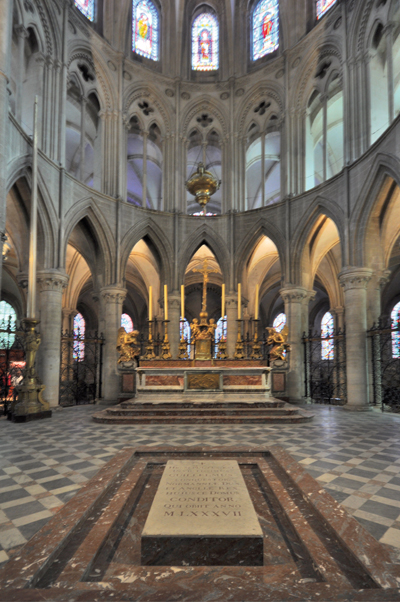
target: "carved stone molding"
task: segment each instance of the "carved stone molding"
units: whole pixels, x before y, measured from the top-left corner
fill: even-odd
[[[62,294],[67,287],[69,280],[69,276],[65,273],[58,270],[51,270],[47,271],[39,272],[37,277],[38,289],[40,292],[57,291]]]
[[[351,267],[343,269],[339,276],[339,280],[340,284],[344,289],[346,293],[348,290],[357,289],[366,289],[367,286],[373,274],[372,270],[368,268],[356,267]]]
[[[297,286],[288,285],[279,290],[281,296],[285,302],[308,303],[315,298],[316,292],[312,290],[311,291],[303,287]]]
[[[100,297],[104,303],[121,303],[125,300],[127,293],[127,289],[115,286],[108,286],[110,287],[105,287],[100,290]]]

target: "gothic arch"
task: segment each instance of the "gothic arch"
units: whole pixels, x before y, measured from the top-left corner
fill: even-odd
[[[92,198],[86,198],[74,204],[66,213],[64,219],[66,226],[62,247],[61,265],[65,267],[66,253],[67,246],[71,235],[76,226],[86,217],[89,222],[95,235],[100,251],[100,263],[99,268],[96,272],[94,264],[85,258],[91,269],[92,275],[94,279],[102,272],[104,279],[103,286],[111,283],[114,275],[115,255],[115,242],[114,237],[106,219],[101,212],[98,206]]]
[[[164,100],[161,100],[160,96],[156,89],[154,89],[148,85],[148,83],[141,82],[140,84],[136,83],[131,86],[125,91],[123,99],[123,113],[131,118],[132,115],[138,113],[137,109],[133,107],[135,101],[142,98],[148,100],[154,104],[160,114],[161,120],[158,125],[161,126],[163,135],[169,134],[171,130],[172,116]],[[141,122],[145,121],[142,117]]]
[[[369,171],[369,175],[357,199],[351,215],[350,223],[350,227],[354,234],[350,241],[351,245],[350,265],[356,265],[365,266],[366,256],[366,236],[373,209],[386,180],[389,176],[400,187],[400,160],[393,156],[379,153],[375,158],[372,166]]]
[[[194,254],[202,244],[206,245],[213,253],[220,267],[223,276],[223,280],[228,283],[230,268],[230,256],[229,251],[225,243],[217,233],[211,227],[201,224],[182,245],[179,251],[178,258],[178,283],[183,282],[186,268]]]
[[[170,289],[172,285],[173,263],[174,252],[169,240],[160,227],[150,218],[145,218],[138,222],[128,230],[122,239],[120,244],[121,254],[120,273],[125,274],[126,268],[131,251],[138,242],[147,236],[157,251],[160,271],[160,281],[166,283]]]
[[[193,102],[188,104],[184,111],[182,112],[181,127],[181,131],[182,135],[187,137],[188,131],[195,127],[195,124],[191,124],[194,117],[201,112],[208,111],[219,121],[219,128],[214,124],[211,126],[219,132],[223,140],[228,134],[229,129],[227,124],[228,122],[226,114],[225,116],[224,108],[217,102],[209,96],[204,96],[201,100],[197,99]]]
[[[282,89],[279,84],[273,85],[271,81],[266,85],[260,86],[255,85],[246,96],[238,110],[238,131],[240,136],[244,136],[248,130],[248,128],[254,119],[253,115],[248,115],[256,103],[264,97],[271,99],[276,103],[279,109],[280,113],[282,113],[284,109],[284,102],[282,96]]]
[[[246,265],[257,244],[262,236],[269,238],[273,242],[277,249],[281,268],[282,277],[283,279],[286,272],[286,241],[284,236],[279,229],[270,222],[263,218],[255,231],[250,231],[237,250],[237,258],[235,272],[235,286],[243,274]]]

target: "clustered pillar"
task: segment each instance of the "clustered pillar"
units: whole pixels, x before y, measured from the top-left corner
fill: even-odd
[[[43,271],[38,273],[38,289],[40,293],[40,322],[41,344],[38,351],[37,358],[37,369],[39,377],[45,386],[43,397],[52,407],[57,406],[59,401],[60,360],[61,348],[62,313],[62,296],[64,291],[68,284],[69,277],[61,270],[54,269],[54,270]]]
[[[101,327],[105,340],[103,352],[103,376],[102,380],[103,384],[102,398],[101,403],[107,404],[117,402],[119,391],[119,376],[117,370],[117,352],[116,347],[117,343],[118,331],[121,325],[121,321],[122,307],[127,293],[126,289],[116,286],[108,286],[100,289],[100,305]]]
[[[299,286],[287,285],[280,290],[280,294],[284,301],[285,305],[285,310],[289,332],[288,342],[290,346],[289,366],[289,370],[287,378],[287,387],[289,398],[292,403],[300,403],[304,401],[305,392],[304,381],[305,376],[304,365],[304,351],[302,341],[303,333],[308,331],[308,307],[309,303],[315,296],[315,291],[311,291]]]

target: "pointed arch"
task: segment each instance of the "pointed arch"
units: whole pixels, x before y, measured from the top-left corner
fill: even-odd
[[[127,231],[120,244],[121,252],[120,274],[125,274],[130,253],[136,244],[141,240],[145,238],[149,239],[158,255],[156,258],[159,263],[160,281],[166,283],[170,289],[172,286],[173,263],[174,251],[172,245],[163,231],[151,218],[145,218],[133,226]]]
[[[178,282],[183,282],[186,268],[192,257],[203,244],[207,246],[213,253],[220,267],[224,282],[228,282],[229,275],[230,257],[229,250],[224,242],[218,234],[209,226],[201,224],[182,245],[179,251],[178,260]]]
[[[65,232],[62,247],[62,251],[61,264],[65,267],[67,245],[71,235],[76,226],[86,217],[92,229],[100,251],[99,264],[95,266],[92,261],[85,258],[92,272],[93,278],[96,279],[100,276],[103,286],[112,283],[114,276],[115,254],[115,240],[111,229],[106,219],[93,199],[90,197],[77,202],[69,209],[65,215],[65,221],[68,225]]]

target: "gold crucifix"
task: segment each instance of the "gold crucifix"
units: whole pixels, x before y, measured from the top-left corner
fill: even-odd
[[[209,274],[214,273],[219,273],[219,270],[215,269],[208,268],[209,259],[204,259],[203,264],[203,269],[193,269],[193,272],[201,273],[203,276],[203,285],[202,308],[202,312],[207,312],[207,284],[209,280]]]

